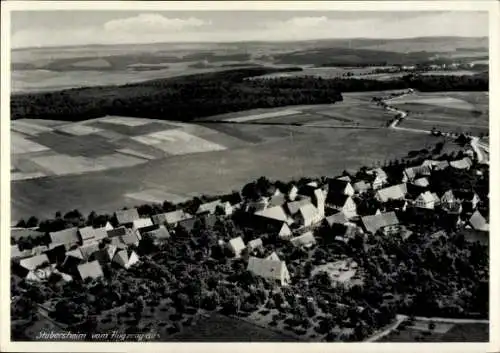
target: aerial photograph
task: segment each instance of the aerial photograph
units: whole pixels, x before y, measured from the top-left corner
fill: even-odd
[[[488,11],[263,11],[81,10],[14,11],[10,15],[10,340],[14,342],[444,342],[490,342],[489,333],[489,30]]]

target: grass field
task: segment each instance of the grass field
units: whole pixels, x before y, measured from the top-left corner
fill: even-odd
[[[401,342],[415,342],[419,341],[428,342],[488,342],[489,338],[489,328],[488,324],[472,323],[468,323],[452,324],[435,322],[436,326],[431,332],[428,327],[428,322],[416,321],[414,325],[405,328],[401,330],[395,330],[388,335],[382,338],[379,342]]]

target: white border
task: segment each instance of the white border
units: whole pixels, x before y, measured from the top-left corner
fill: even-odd
[[[495,232],[500,226],[498,217],[493,217],[500,214],[498,207],[500,201],[499,188],[493,181],[498,179],[498,166],[499,158],[496,154],[500,149],[498,138],[500,109],[498,102],[492,97],[500,97],[498,82],[500,66],[499,60],[500,34],[499,2],[491,1],[348,1],[329,2],[307,1],[302,2],[226,1],[160,2],[110,1],[88,2],[82,1],[14,1],[1,3],[1,81],[0,158],[1,164],[0,203],[0,243],[1,275],[0,338],[0,351],[78,352],[95,351],[99,352],[148,351],[168,350],[178,352],[188,352],[213,350],[220,352],[253,352],[257,349],[273,352],[279,350],[294,352],[324,352],[331,349],[341,352],[379,351],[384,352],[422,352],[426,351],[439,352],[500,352],[500,307],[499,303],[500,283],[500,273],[498,251],[491,251],[500,248],[500,242]],[[491,210],[490,259],[490,343],[438,343],[410,343],[406,344],[382,343],[292,343],[147,343],[64,343],[58,342],[44,343],[40,342],[24,343],[10,342],[10,263],[9,259],[10,205],[10,123],[9,115],[10,79],[10,12],[18,10],[60,10],[198,10],[202,11],[215,10],[238,10],[325,11],[329,10],[364,11],[433,11],[442,10],[465,11],[489,11],[490,15],[490,151],[490,178],[491,182],[490,193]]]

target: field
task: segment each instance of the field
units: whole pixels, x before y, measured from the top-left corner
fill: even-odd
[[[401,330],[395,330],[388,335],[382,338],[379,342],[401,342],[415,342],[419,341],[426,342],[489,342],[489,325],[480,323],[463,323],[457,324],[449,323],[435,322],[435,329],[429,330],[428,321],[417,321],[414,324]]]

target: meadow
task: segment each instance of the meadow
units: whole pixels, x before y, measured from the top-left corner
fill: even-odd
[[[396,329],[388,335],[382,338],[379,342],[394,342],[392,343],[414,342],[488,342],[489,338],[489,325],[480,323],[464,323],[456,324],[450,323],[434,322],[435,326],[431,331],[429,328],[429,322],[425,321],[417,321],[412,325],[408,326],[400,330]]]

